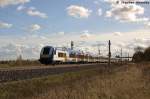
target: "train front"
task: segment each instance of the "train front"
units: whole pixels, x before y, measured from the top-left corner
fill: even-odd
[[[40,60],[39,61],[43,64],[49,64],[53,63],[54,52],[54,48],[51,46],[46,46],[42,48],[40,55]]]

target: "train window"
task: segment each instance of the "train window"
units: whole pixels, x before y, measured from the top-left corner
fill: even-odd
[[[58,57],[66,57],[66,53],[58,53]]]
[[[70,56],[68,57],[74,58],[77,56],[73,53],[72,53],[68,55]]]
[[[63,53],[58,53],[58,57],[63,57]]]
[[[66,53],[64,53],[64,57],[66,57]]]
[[[49,54],[50,48],[44,48],[43,55],[45,55]]]
[[[84,55],[78,55],[78,58],[83,59],[85,58]]]

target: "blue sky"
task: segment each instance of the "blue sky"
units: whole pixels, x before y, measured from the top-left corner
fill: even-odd
[[[28,41],[33,41],[37,39],[43,39],[40,41],[36,42],[35,46],[40,46],[37,44],[49,44],[58,45],[62,40],[65,45],[72,39],[76,38],[75,42],[86,41],[86,43],[84,46],[90,47],[89,42],[95,42],[99,40],[102,41],[106,41],[110,39],[114,40],[114,43],[118,43],[115,41],[116,37],[112,36],[113,34],[119,38],[123,38],[118,41],[124,43],[129,40],[142,39],[150,39],[145,36],[149,31],[150,23],[149,19],[150,15],[150,4],[139,4],[141,5],[133,4],[135,5],[115,4],[116,0],[21,0],[23,1],[17,0],[0,0],[0,36],[2,44],[1,45],[1,51],[5,45],[6,46],[10,44],[15,45],[14,50],[17,49],[16,45],[20,45],[27,46],[30,50],[34,49],[30,45],[24,38],[27,38]],[[129,35],[129,33],[134,35],[132,38],[128,37],[129,38],[120,37],[121,35]],[[50,42],[45,39],[54,39]],[[0,54],[2,58],[6,56],[1,54]],[[138,32],[143,33],[142,36]],[[96,38],[96,34],[98,37],[100,38]],[[2,39],[6,37],[8,39]],[[12,49],[8,48],[10,51]],[[99,9],[100,13],[98,14]],[[38,52],[36,56],[38,56]],[[137,32],[137,34],[134,33]]]
[[[60,31],[69,32],[77,32],[89,29],[87,30],[94,32],[104,32],[127,31],[131,31],[136,29],[134,28],[140,28],[142,27],[141,24],[128,23],[124,24],[112,19],[106,18],[105,15],[99,16],[97,15],[97,11],[100,7],[104,13],[108,8],[110,8],[108,3],[102,2],[99,4],[94,4],[93,0],[48,0],[44,0],[44,2],[41,0],[33,0],[28,3],[25,3],[24,6],[27,7],[34,7],[40,11],[47,14],[48,18],[47,19],[43,19],[39,17],[34,17],[30,16],[23,12],[19,11],[16,10],[19,5],[20,4],[7,6],[6,7],[0,8],[0,13],[1,11],[0,18],[3,22],[4,21],[8,22],[14,25],[13,28],[8,30],[4,29],[0,30],[0,35],[22,35],[27,32],[23,29],[26,27],[31,24],[35,23],[36,24],[40,24],[44,28],[38,32],[41,33],[55,33]],[[78,19],[68,16],[66,8],[71,5],[75,5],[82,6],[84,7],[92,10],[92,13],[89,17],[85,19]],[[148,14],[148,9],[147,12]]]

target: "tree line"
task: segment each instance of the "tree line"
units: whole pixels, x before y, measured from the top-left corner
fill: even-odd
[[[145,49],[138,47],[134,50],[136,50],[134,54],[133,55],[132,61],[135,62],[141,62],[146,61],[150,61],[150,47],[149,47]]]

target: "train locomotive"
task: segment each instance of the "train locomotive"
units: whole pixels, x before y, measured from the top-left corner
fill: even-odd
[[[42,48],[40,55],[40,59],[39,61],[43,64],[55,64],[70,63],[97,63],[101,62],[102,63],[106,63],[108,60],[108,58],[102,57],[98,57],[100,56],[89,53],[84,53],[83,51],[79,50],[75,50],[67,48],[62,48],[50,46],[46,46]],[[113,62],[117,60],[115,59],[111,59],[112,62],[113,60]]]

